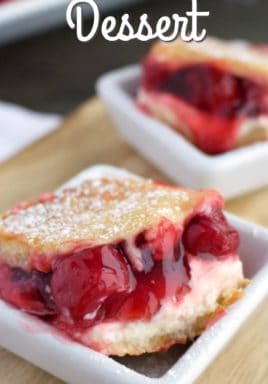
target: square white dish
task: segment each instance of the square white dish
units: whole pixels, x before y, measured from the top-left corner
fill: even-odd
[[[68,0],[48,0],[44,1],[36,0],[14,0],[1,3],[0,6],[0,43],[1,45],[17,39],[20,39],[26,36],[48,29],[64,22],[65,18],[65,10],[69,2]]]
[[[97,91],[106,104],[113,120],[119,131],[126,141],[171,178],[174,182],[193,188],[217,188],[225,198],[231,198],[268,184],[268,174],[264,165],[268,163],[268,143],[258,143],[222,154],[211,156],[202,152],[190,143],[182,136],[166,125],[140,111],[137,107],[135,101],[140,75],[140,68],[136,65],[117,70],[102,76],[97,83]]]
[[[49,29],[58,25],[67,24],[65,15],[67,7],[71,0],[14,0],[1,3],[0,6],[0,45],[5,44],[11,41]],[[112,2],[109,0],[96,0],[96,2],[100,8],[101,11],[106,11],[123,5],[125,6],[142,0],[115,0]],[[90,12],[88,12],[88,16],[90,16]]]
[[[149,359],[145,356],[137,358],[122,358],[115,360],[105,356],[68,339],[47,324],[20,311],[13,308],[0,300],[0,344],[7,349],[69,383],[76,384],[107,384],[112,382],[118,384],[177,384],[180,377],[180,384],[192,383],[201,373],[222,349],[249,315],[263,299],[268,292],[268,231],[253,224],[248,223],[233,216],[229,216],[230,223],[240,232],[241,240],[240,252],[246,276],[253,281],[246,290],[244,298],[233,306],[228,314],[200,336],[186,351],[185,347],[179,359],[165,355],[167,359],[163,361],[164,355],[153,355]],[[95,166],[82,172],[61,187],[77,185],[87,178],[93,178],[101,176],[126,177],[126,175],[135,176],[121,169],[107,166]],[[158,366],[162,366],[161,373]]]

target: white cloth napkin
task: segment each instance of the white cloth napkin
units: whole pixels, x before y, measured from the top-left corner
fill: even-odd
[[[5,102],[0,102],[0,163],[15,155],[15,154],[34,142],[44,136],[58,127],[62,119],[59,115],[34,112],[20,106]]]

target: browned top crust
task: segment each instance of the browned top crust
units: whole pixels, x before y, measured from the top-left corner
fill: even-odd
[[[207,202],[216,201],[222,204],[221,198],[215,191],[196,192],[155,183],[151,180],[137,179],[116,179],[101,178],[93,180],[88,180],[76,188],[64,190],[55,194],[53,198],[48,201],[34,203],[27,207],[17,210],[8,212],[1,217],[0,224],[0,259],[11,265],[17,265],[25,268],[33,266],[43,270],[49,268],[52,258],[56,255],[69,252],[75,249],[91,245],[111,243],[121,239],[127,239],[143,230],[151,227],[157,223],[161,217],[165,217],[174,222],[181,222],[202,204]]]
[[[160,42],[160,41],[154,44],[151,50],[150,55],[155,57],[159,61],[173,63],[175,64],[179,62],[192,62],[219,61],[227,65],[227,68],[232,72],[238,75],[264,80],[268,82],[268,50],[263,49],[243,41],[226,41],[210,37],[201,42],[183,42],[182,40],[178,39],[170,43]]]

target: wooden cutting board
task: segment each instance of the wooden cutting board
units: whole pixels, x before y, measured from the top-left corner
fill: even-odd
[[[70,115],[59,129],[5,163],[0,168],[0,211],[9,208],[21,200],[35,198],[41,193],[47,191],[52,191],[81,170],[95,164],[110,164],[126,168],[143,176],[166,180],[166,177],[129,147],[117,134],[106,112],[104,105],[97,99],[91,99]],[[245,324],[217,359],[206,371],[198,381],[198,384],[223,384],[227,383],[260,384],[268,383],[268,299],[266,299],[258,309]],[[62,382],[5,350],[0,348],[0,384],[58,384]],[[238,199],[226,203],[226,209],[242,217],[268,227],[268,187]]]

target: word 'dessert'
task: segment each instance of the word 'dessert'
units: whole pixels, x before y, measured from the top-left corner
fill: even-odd
[[[166,42],[172,41],[178,37],[187,42],[194,41],[198,42],[204,40],[207,32],[204,28],[198,33],[198,23],[199,17],[209,16],[210,12],[198,12],[197,0],[192,0],[192,5],[191,10],[187,11],[183,17],[176,12],[171,16],[164,16],[160,17],[156,24],[151,26],[147,13],[142,14],[139,19],[139,25],[135,29],[131,23],[130,14],[124,14],[119,21],[113,16],[108,16],[101,22],[100,12],[95,0],[72,0],[69,5],[66,12],[66,17],[67,23],[71,29],[75,29],[77,38],[81,42],[87,42],[94,38],[100,29],[103,38],[109,41],[129,41],[135,39],[142,41],[147,41],[157,38]],[[88,15],[93,15],[93,21],[89,31],[83,20]]]

